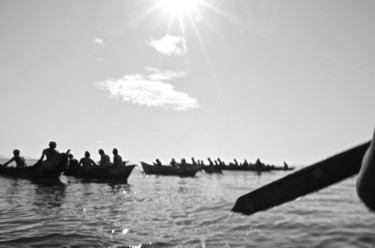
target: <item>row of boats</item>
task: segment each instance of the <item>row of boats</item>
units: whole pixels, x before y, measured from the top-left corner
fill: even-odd
[[[127,183],[128,178],[136,166],[135,164],[129,165],[125,164],[122,166],[112,166],[80,167],[70,168],[69,163],[68,152],[59,154],[51,159],[32,166],[22,167],[16,167],[0,166],[0,175],[21,178],[27,178],[37,180],[58,180],[61,175],[71,176],[77,178],[104,180],[114,181],[123,183]],[[214,165],[204,165],[200,163],[189,164],[185,163],[177,163],[170,165],[163,165],[160,163],[154,163],[150,164],[145,162],[141,162],[141,165],[145,174],[158,175],[165,175],[185,177],[194,177],[199,171],[203,171],[206,173],[222,173],[222,170],[231,170],[248,171],[265,172],[275,170],[291,170],[295,167],[281,166],[280,167],[261,164],[232,164],[227,165],[223,163]]]

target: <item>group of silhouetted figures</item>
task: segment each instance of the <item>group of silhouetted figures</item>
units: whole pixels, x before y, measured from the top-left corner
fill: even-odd
[[[229,165],[228,165],[223,161],[219,158],[213,161],[209,156],[207,159],[208,163],[206,164],[205,165],[204,161],[199,159],[197,160],[196,161],[194,157],[191,158],[192,163],[188,163],[187,164],[186,159],[181,159],[181,163],[177,163],[175,159],[173,157],[169,164],[169,165],[174,168],[181,168],[201,166],[202,167],[206,166],[215,167],[219,167],[223,168],[227,166],[242,167],[246,167],[244,168],[251,167],[257,169],[259,169],[267,167],[271,168],[275,166],[271,165],[265,164],[259,160],[258,158],[254,164],[250,163],[245,159],[243,163],[239,163],[236,159],[234,159],[234,163],[229,163]],[[159,159],[156,159],[156,162],[153,162],[154,166],[163,166],[163,165]],[[289,169],[288,165],[285,161],[283,168],[285,169]]]
[[[111,164],[110,158],[104,151],[103,149],[99,149],[100,159],[98,163],[94,162],[91,158],[90,152],[86,151],[83,157],[78,161],[70,152],[68,156],[69,160],[69,168],[73,168],[72,169],[80,167],[85,167],[83,168],[92,167],[100,167],[113,166],[117,167],[121,166],[127,162],[123,162],[122,157],[118,153],[118,151],[115,147],[112,152],[113,154],[113,161]],[[35,165],[37,165],[43,162],[45,157],[47,161],[50,160],[60,153],[56,148],[57,144],[53,141],[51,141],[48,148],[44,149],[40,158]],[[13,152],[13,157],[8,161],[0,166],[6,166],[12,162],[15,162],[17,168],[26,167],[27,165],[24,157],[20,156],[20,150],[16,149]]]

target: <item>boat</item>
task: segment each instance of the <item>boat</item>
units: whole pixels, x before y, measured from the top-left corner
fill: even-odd
[[[95,167],[80,167],[67,169],[64,173],[65,176],[71,176],[76,178],[89,179],[93,179],[101,181],[114,181],[118,182],[127,183],[127,180],[136,165],[127,165],[116,167],[110,165],[103,167],[99,166]]]
[[[272,170],[270,166],[256,166],[252,164],[248,165],[237,165],[233,163],[230,163],[229,166],[223,166],[222,168],[223,170],[240,171],[247,171],[264,172],[268,172]]]
[[[290,171],[295,169],[295,167],[291,167],[277,166],[272,166],[269,168],[273,171]]]
[[[62,153],[57,155],[49,160],[44,161],[31,166],[23,167],[16,167],[0,166],[0,175],[17,178],[23,178],[36,180],[41,179],[39,180],[47,181],[58,180],[67,167],[68,165],[68,155],[69,151],[66,153]]]
[[[193,177],[195,176],[197,172],[201,170],[200,166],[193,167],[185,166],[184,168],[178,167],[175,168],[171,166],[166,165],[158,166],[153,165],[143,162],[141,162],[142,167],[145,174],[160,175],[176,176],[185,177]]]
[[[209,174],[217,173],[221,173],[222,175],[222,168],[219,166],[214,166],[210,165],[212,166],[203,166],[201,167],[203,171],[204,171]]]

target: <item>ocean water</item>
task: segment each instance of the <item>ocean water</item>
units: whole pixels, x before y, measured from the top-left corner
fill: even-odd
[[[291,172],[277,172],[257,174],[253,172],[234,172],[226,171],[221,175],[198,173],[195,178],[184,178],[165,176],[145,176],[140,168],[136,168],[130,176],[127,184],[98,183],[62,176],[61,183],[50,185],[35,184],[28,180],[7,178],[0,176],[0,247],[227,247],[362,247],[366,248],[375,247],[375,213],[369,212],[357,197],[355,189],[356,176],[328,188],[272,209],[249,216],[243,216],[230,211],[239,196],[286,175]]]

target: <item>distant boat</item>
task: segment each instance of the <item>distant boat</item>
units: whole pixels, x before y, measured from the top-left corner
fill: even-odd
[[[256,166],[252,164],[246,165],[237,165],[231,162],[229,166],[222,166],[221,168],[224,170],[241,171],[247,171],[264,172],[269,172],[272,170],[271,166],[261,165],[263,166]]]
[[[277,166],[271,166],[271,170],[274,171],[281,171],[279,170],[284,171],[290,171],[295,169],[295,167],[291,167]]]
[[[126,165],[128,166],[123,165],[125,166],[116,167],[112,166],[100,167],[79,167],[71,169],[68,168],[64,173],[64,175],[68,176],[72,176],[76,178],[91,179],[110,181],[114,181],[123,183],[127,183],[127,180],[136,165]]]
[[[203,166],[201,167],[203,171],[204,170],[206,173],[210,174],[217,173],[221,173],[222,175],[222,170],[221,166],[218,166],[212,165],[210,166]]]
[[[142,167],[145,174],[160,175],[178,176],[183,177],[193,177],[195,176],[197,172],[201,170],[201,167],[199,166],[189,168],[189,166],[183,167],[184,168],[178,167],[174,168],[174,167],[165,165],[159,166],[152,165],[144,162],[141,162]]]
[[[64,172],[68,164],[68,152],[66,153],[62,153],[57,155],[51,159],[42,162],[38,164],[32,166],[22,167],[16,167],[0,166],[0,175],[11,177],[20,178],[32,179],[36,180],[40,179],[47,180],[54,180],[59,179],[60,175]]]

